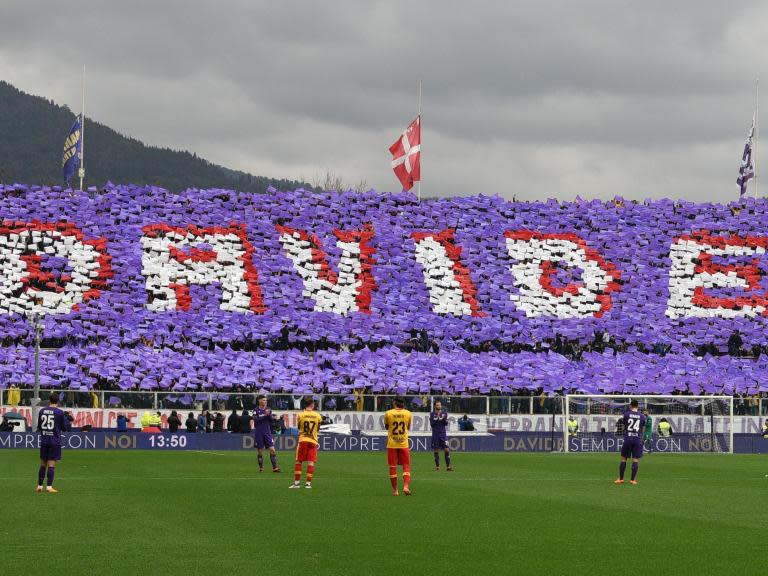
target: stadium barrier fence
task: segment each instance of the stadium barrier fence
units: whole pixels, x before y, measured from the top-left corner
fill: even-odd
[[[63,394],[63,406],[74,408],[108,407],[113,408],[197,410],[230,410],[234,407],[252,410],[256,404],[257,392],[235,392],[217,391],[195,392],[131,391],[47,389],[41,393],[44,402],[53,390]],[[560,397],[553,396],[423,395],[406,395],[406,407],[413,412],[430,412],[434,400],[442,400],[445,409],[452,413],[483,414],[563,414]],[[390,408],[396,395],[384,395],[314,394],[320,410],[384,412]],[[269,394],[269,406],[277,410],[300,409],[300,403],[304,395],[279,394]],[[19,389],[19,405],[30,405],[34,394],[30,388]],[[9,390],[0,389],[0,405],[8,405]]]
[[[73,408],[110,407],[118,408],[196,410],[231,410],[233,399],[239,398],[238,408],[253,409],[257,392],[238,392],[216,391],[191,392],[135,391],[52,389],[41,391],[43,402],[53,390],[64,394],[64,406]],[[434,400],[441,400],[448,412],[475,415],[510,414],[564,414],[563,396],[455,395],[411,395],[405,396],[407,409],[417,412],[429,412]],[[395,395],[363,394],[360,401],[357,396],[346,394],[313,394],[322,410],[384,412],[390,407]],[[745,398],[734,396],[734,416],[768,416],[768,398],[751,397]],[[274,409],[284,410],[292,408],[298,409],[300,400],[304,395],[278,394],[269,393],[269,405]],[[19,405],[30,405],[34,393],[31,388],[18,389]],[[0,388],[0,406],[9,405],[9,389]],[[92,395],[96,395],[96,407]],[[696,413],[696,409],[692,408],[690,413]],[[586,397],[590,395],[573,395]]]

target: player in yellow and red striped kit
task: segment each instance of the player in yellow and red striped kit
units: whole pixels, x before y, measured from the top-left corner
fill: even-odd
[[[394,402],[396,407],[385,413],[384,422],[388,434],[387,447],[387,456],[389,468],[389,475],[394,495],[399,496],[398,486],[397,465],[403,466],[403,492],[406,496],[410,495],[410,452],[408,438],[408,433],[411,427],[412,413],[404,408],[405,402],[402,397],[397,397]]]
[[[318,445],[318,434],[322,417],[319,413],[314,411],[315,405],[315,400],[309,397],[304,400],[305,409],[298,417],[299,438],[296,455],[294,474],[294,482],[288,488],[300,488],[300,483],[302,472],[302,463],[307,461],[306,478],[305,488],[311,488],[315,465]]]

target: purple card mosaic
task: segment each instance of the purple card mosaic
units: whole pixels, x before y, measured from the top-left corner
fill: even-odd
[[[418,202],[412,194],[279,192],[259,195],[222,190],[190,190],[175,195],[159,188],[111,185],[88,192],[16,185],[0,187],[0,329],[5,347],[0,349],[0,368],[7,382],[29,377],[30,314],[43,314],[47,345],[64,347],[46,359],[45,381],[69,386],[178,389],[225,388],[244,382],[256,388],[347,391],[364,385],[373,391],[510,391],[521,389],[648,392],[758,390],[766,380],[763,360],[723,357],[736,330],[743,350],[766,346],[768,248],[766,201],[747,198],[731,205],[616,201],[518,203],[482,196]],[[588,350],[582,355],[556,355],[562,343]],[[407,351],[413,342],[422,342],[421,353]]]

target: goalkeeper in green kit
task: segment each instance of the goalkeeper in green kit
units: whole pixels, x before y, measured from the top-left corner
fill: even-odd
[[[641,411],[646,417],[645,421],[645,425],[643,433],[643,442],[645,451],[649,453],[652,451],[653,442],[652,441],[653,428],[652,423],[652,419],[646,407]]]

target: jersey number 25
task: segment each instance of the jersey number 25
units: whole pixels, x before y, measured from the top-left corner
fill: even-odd
[[[53,431],[55,424],[55,418],[53,414],[41,414],[41,428],[46,431]]]

